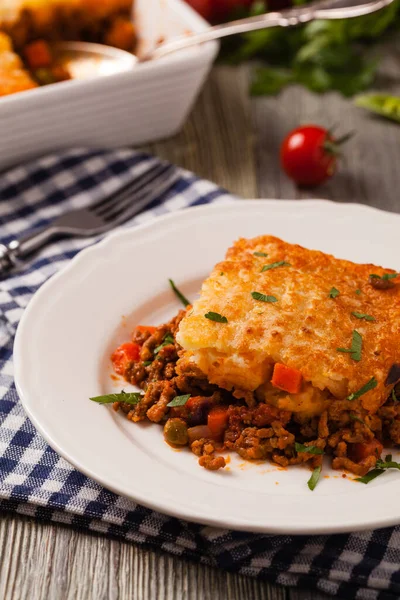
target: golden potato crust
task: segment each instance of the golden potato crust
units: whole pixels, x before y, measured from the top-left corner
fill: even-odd
[[[320,403],[326,407],[326,396],[343,399],[363,386],[374,376],[378,386],[361,397],[359,401],[366,410],[374,413],[385,402],[393,386],[386,386],[385,381],[392,365],[400,362],[400,277],[391,279],[396,285],[391,289],[377,290],[369,282],[369,274],[396,273],[392,270],[365,264],[357,264],[296,245],[290,244],[271,236],[261,236],[250,240],[240,239],[227,251],[226,259],[217,265],[202,286],[201,296],[180,324],[177,340],[188,353],[187,357],[198,365],[211,382],[226,388],[253,391],[270,381],[273,363],[278,362],[301,371],[305,381],[322,391]],[[351,348],[354,330],[362,336],[361,361],[354,360],[351,354],[338,352],[337,348]],[[218,313],[229,319],[227,324],[211,321],[203,316],[210,311]],[[275,297],[278,301],[269,303],[252,298],[252,291]],[[261,272],[263,267],[276,262],[286,262],[290,264]],[[372,321],[357,318],[353,312],[369,315],[376,320]],[[329,292],[334,286],[341,294],[335,298],[329,298]],[[267,253],[267,257],[254,256],[254,252]]]

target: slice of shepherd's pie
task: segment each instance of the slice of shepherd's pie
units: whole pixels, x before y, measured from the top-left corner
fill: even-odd
[[[249,240],[241,239],[228,250],[225,260],[217,265],[202,287],[200,298],[192,306],[170,279],[173,290],[186,307],[170,321],[157,327],[138,323],[130,341],[119,346],[112,355],[113,369],[127,381],[141,388],[141,392],[114,394],[92,398],[102,404],[113,403],[115,410],[121,410],[132,423],[147,420],[163,425],[165,441],[174,446],[188,446],[207,470],[219,470],[228,464],[222,453],[233,451],[245,460],[269,460],[282,467],[306,463],[314,470],[307,484],[313,491],[321,474],[324,456],[329,456],[334,469],[344,469],[362,477],[356,480],[366,484],[389,468],[400,469],[400,464],[383,455],[384,446],[400,445],[400,277],[394,271],[371,265],[361,265],[287,243],[269,235]]]
[[[400,323],[400,286],[396,285],[396,272],[375,266],[355,264],[323,253],[287,243],[271,236],[261,236],[250,240],[240,239],[228,250],[225,260],[217,265],[202,287],[201,295],[182,321],[177,336],[178,343],[187,351],[179,367],[184,370],[187,362],[194,363],[210,382],[233,392],[234,397],[245,399],[249,405],[262,401],[308,418],[320,414],[335,400],[346,400],[367,385],[367,391],[352,400],[355,408],[358,403],[370,413],[375,413],[386,400],[393,385],[400,376]]]

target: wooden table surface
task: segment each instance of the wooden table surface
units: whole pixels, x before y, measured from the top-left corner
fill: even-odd
[[[214,70],[182,132],[173,139],[151,145],[145,149],[183,166],[245,198],[326,198],[340,202],[358,202],[400,213],[400,126],[387,121],[371,117],[336,94],[317,96],[296,87],[290,88],[277,97],[251,99],[247,93],[251,69],[247,66],[233,68],[218,66]],[[107,539],[99,535],[82,533],[60,525],[38,523],[26,518],[5,514],[0,517],[0,599],[5,600],[274,600],[322,600],[326,597],[313,592],[289,590],[252,579],[189,563],[181,559],[147,550],[135,545]],[[278,150],[280,142],[289,129],[303,122],[312,122],[331,126],[337,123],[340,134],[355,130],[355,136],[348,144],[339,175],[317,190],[299,192],[285,176],[279,166]],[[381,79],[386,89],[400,95],[400,42],[391,46],[382,66]]]

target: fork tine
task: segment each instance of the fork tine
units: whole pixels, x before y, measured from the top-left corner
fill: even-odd
[[[157,163],[148,169],[138,177],[130,181],[121,188],[117,190],[109,196],[95,204],[88,207],[88,209],[96,214],[100,215],[111,206],[112,206],[114,202],[118,202],[121,196],[125,194],[135,194],[141,190],[145,185],[161,172],[170,167],[170,165],[162,164]]]
[[[141,186],[136,188],[133,192],[129,189],[124,190],[120,195],[116,196],[112,202],[108,205],[103,207],[99,213],[100,216],[105,219],[110,218],[116,213],[132,202],[134,202],[149,190],[160,181],[167,179],[171,173],[175,172],[175,167],[168,165],[157,171],[143,181]]]
[[[176,170],[172,170],[171,174],[166,178],[160,178],[159,181],[155,182],[155,185],[143,192],[141,196],[134,198],[127,204],[110,217],[109,215],[106,220],[110,222],[113,226],[121,224],[139,213],[155,200],[166,192],[180,179],[180,175]]]

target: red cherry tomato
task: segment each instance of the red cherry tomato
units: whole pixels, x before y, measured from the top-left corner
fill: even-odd
[[[211,20],[213,13],[213,4],[212,0],[187,0],[188,4],[190,4],[201,16],[207,20]]]
[[[311,125],[307,125],[298,128],[289,133],[282,144],[281,151],[281,161],[283,168],[289,177],[295,181],[298,185],[305,186],[315,186],[321,184],[329,178],[335,173],[337,164],[337,149],[335,146],[335,140],[329,132],[329,131],[322,127]]]
[[[190,5],[206,19],[212,21],[220,21],[229,18],[232,14],[234,9],[238,7],[248,7],[252,4],[253,0],[186,0]]]

